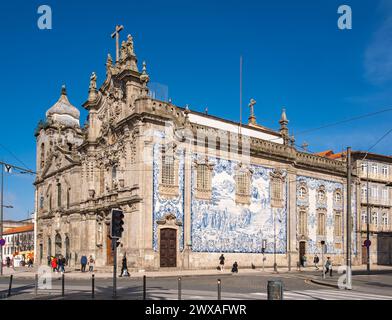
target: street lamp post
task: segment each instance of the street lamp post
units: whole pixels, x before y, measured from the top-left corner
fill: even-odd
[[[276,213],[274,213],[274,272],[278,272],[277,268],[276,255]]]
[[[3,189],[4,185],[4,165],[2,162],[1,167],[1,194],[0,213],[0,225],[1,223],[0,230],[0,239],[2,239],[3,235],[3,211],[4,205],[3,201],[4,195]],[[3,248],[1,245],[0,250],[0,274],[2,277],[3,273]]]

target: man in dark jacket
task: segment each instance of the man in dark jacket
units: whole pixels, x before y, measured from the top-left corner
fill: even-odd
[[[84,272],[85,272],[87,263],[87,258],[84,254],[81,258],[81,271]]]

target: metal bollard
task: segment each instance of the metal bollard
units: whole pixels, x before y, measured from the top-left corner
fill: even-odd
[[[221,300],[221,279],[218,279],[217,282],[217,287],[218,295],[217,300]]]
[[[13,275],[11,274],[10,276],[9,287],[7,296],[9,297],[11,296],[12,284],[13,279]]]
[[[96,298],[95,297],[95,276],[96,275],[92,274],[92,299]]]
[[[143,278],[143,300],[146,300],[146,275],[144,275]]]
[[[65,295],[65,276],[66,275],[62,274],[62,297],[66,296]]]
[[[36,274],[35,277],[35,287],[34,294],[37,295],[38,293],[38,274]]]
[[[182,293],[181,278],[180,276],[178,279],[178,300],[181,300]]]
[[[281,280],[271,280],[273,281],[268,281],[267,290],[268,300],[283,300],[283,284]]]

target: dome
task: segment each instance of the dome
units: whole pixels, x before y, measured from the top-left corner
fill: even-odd
[[[68,126],[79,126],[80,112],[77,108],[70,103],[67,97],[66,89],[64,85],[62,87],[61,95],[59,99],[46,113],[46,118],[51,118],[55,123],[59,123]]]

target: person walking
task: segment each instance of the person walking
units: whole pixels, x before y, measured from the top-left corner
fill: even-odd
[[[122,260],[122,266],[120,276],[121,278],[124,274],[124,276],[128,276],[128,277],[130,276],[127,269],[127,262],[126,253],[125,253]]]
[[[52,271],[54,272],[58,272],[58,262],[56,257],[52,257],[51,263]]]
[[[232,273],[238,273],[238,263],[235,261],[232,267]]]
[[[89,272],[93,272],[94,270],[95,261],[92,256],[91,254],[88,261],[89,271]]]
[[[9,268],[11,264],[11,260],[9,256],[8,258],[7,256],[6,261],[7,268]]]
[[[84,255],[82,255],[80,263],[81,263],[81,272],[85,272],[86,270],[86,266],[88,262],[87,257]]]
[[[220,268],[223,273],[224,268],[225,258],[223,254],[221,254],[221,256],[219,258],[220,264]]]
[[[306,258],[305,254],[300,257],[300,261],[301,267],[303,267],[304,269],[306,262],[307,258]]]
[[[329,270],[330,276],[331,278],[332,276],[332,262],[330,258],[331,257],[327,257],[327,260],[325,264],[325,274],[329,273],[328,272]]]
[[[64,257],[61,254],[58,259],[58,268],[61,273],[65,273],[65,262],[66,262]]]
[[[314,267],[315,265],[316,270],[319,270],[318,264],[319,262],[319,258],[317,254],[315,254],[313,262],[314,262]]]

